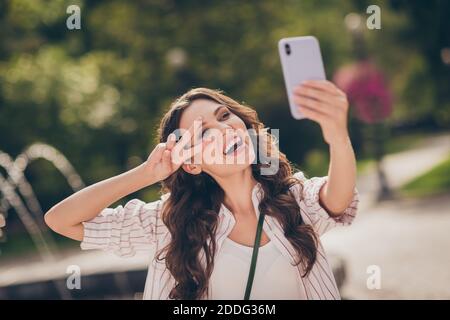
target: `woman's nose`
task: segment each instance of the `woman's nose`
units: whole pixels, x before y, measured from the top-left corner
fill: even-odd
[[[231,136],[235,134],[235,130],[232,126],[228,125],[222,125],[222,128],[221,126],[220,131],[223,137]]]
[[[219,122],[216,127],[219,131],[220,130],[224,135],[226,131],[234,130],[234,128],[229,124],[223,122]]]

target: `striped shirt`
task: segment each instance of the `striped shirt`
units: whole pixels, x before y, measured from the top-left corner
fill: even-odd
[[[158,200],[146,203],[138,199],[131,200],[123,206],[119,205],[115,208],[107,208],[101,211],[99,215],[88,221],[84,222],[84,237],[80,245],[82,250],[91,249],[102,249],[123,257],[133,256],[138,250],[156,251],[166,246],[171,241],[171,235],[161,218],[162,206],[169,196],[167,192]],[[333,227],[338,226],[350,225],[355,217],[359,201],[358,190],[354,188],[352,202],[339,217],[331,217],[319,201],[319,191],[329,176],[306,178],[300,170],[294,176],[302,181],[302,185],[296,183],[291,189],[300,208],[300,213],[305,224],[310,224],[319,237]],[[316,262],[307,276],[301,277],[303,270],[301,265],[297,265],[296,280],[299,288],[303,291],[302,295],[308,299],[341,299],[329,262],[319,238]],[[159,261],[153,258],[149,264],[143,299],[168,300],[171,289],[175,286],[175,279],[166,267],[164,261]],[[293,266],[296,261],[297,254],[294,248],[284,235],[284,231],[276,218],[266,215],[264,220],[263,229],[267,236],[281,253]],[[230,233],[236,222],[232,213],[222,202],[218,215],[218,227],[216,233],[217,254],[226,238]],[[263,195],[261,184],[257,183],[252,191],[252,200],[257,217],[259,217],[259,203]],[[199,257],[203,266],[206,266],[206,259],[202,250]],[[211,299],[210,293],[204,295],[201,299]]]

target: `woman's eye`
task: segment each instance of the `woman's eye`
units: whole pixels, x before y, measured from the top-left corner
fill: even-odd
[[[205,129],[201,134],[201,137],[204,138],[205,138],[205,135],[210,131],[209,129]],[[222,118],[228,118],[230,116],[230,112],[225,112],[222,114]]]

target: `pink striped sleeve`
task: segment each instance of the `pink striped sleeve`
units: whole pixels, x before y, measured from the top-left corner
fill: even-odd
[[[137,250],[149,250],[156,240],[156,228],[161,206],[161,200],[146,203],[138,199],[134,199],[127,202],[125,206],[120,205],[115,208],[106,208],[100,212],[100,214],[91,220],[83,222],[84,230],[84,236],[80,245],[82,250],[93,249],[102,249],[123,257],[133,256]]]
[[[357,188],[355,186],[353,193],[353,197],[350,203],[340,216],[336,217],[333,217],[329,215],[327,210],[321,204],[319,200],[319,193],[321,188],[328,179],[328,176],[307,178],[304,176],[303,172],[299,171],[293,175],[303,182],[303,188],[297,185],[295,189],[297,193],[296,197],[299,202],[302,216],[305,222],[311,224],[317,233],[320,235],[337,226],[341,226],[350,225],[353,221],[358,211],[359,195]]]

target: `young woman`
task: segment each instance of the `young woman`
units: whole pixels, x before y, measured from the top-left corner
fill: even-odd
[[[348,102],[344,93],[328,81],[309,81],[298,87],[294,92],[296,101],[306,117],[320,124],[324,138],[330,149],[330,163],[328,176],[307,179],[301,170],[294,173],[288,159],[275,147],[274,136],[267,131],[254,110],[237,102],[218,91],[204,88],[192,89],[173,102],[161,121],[158,133],[159,143],[144,163],[129,171],[87,187],[65,199],[50,209],[44,217],[48,226],[62,235],[81,241],[81,249],[101,249],[110,251],[120,256],[133,256],[138,249],[153,253],[144,290],[144,299],[243,299],[260,211],[265,213],[259,252],[250,299],[341,299],[334,277],[319,237],[333,226],[351,224],[357,211],[358,193],[355,185],[356,173],[355,157],[347,129]],[[115,208],[108,208],[111,204],[129,194],[158,182],[162,182],[162,194],[159,200],[148,203],[135,199]],[[257,154],[265,155],[279,165],[269,174],[263,173],[268,164],[257,160]],[[245,161],[233,161],[242,156],[246,154]],[[177,141],[176,132],[182,132],[181,138]]]

